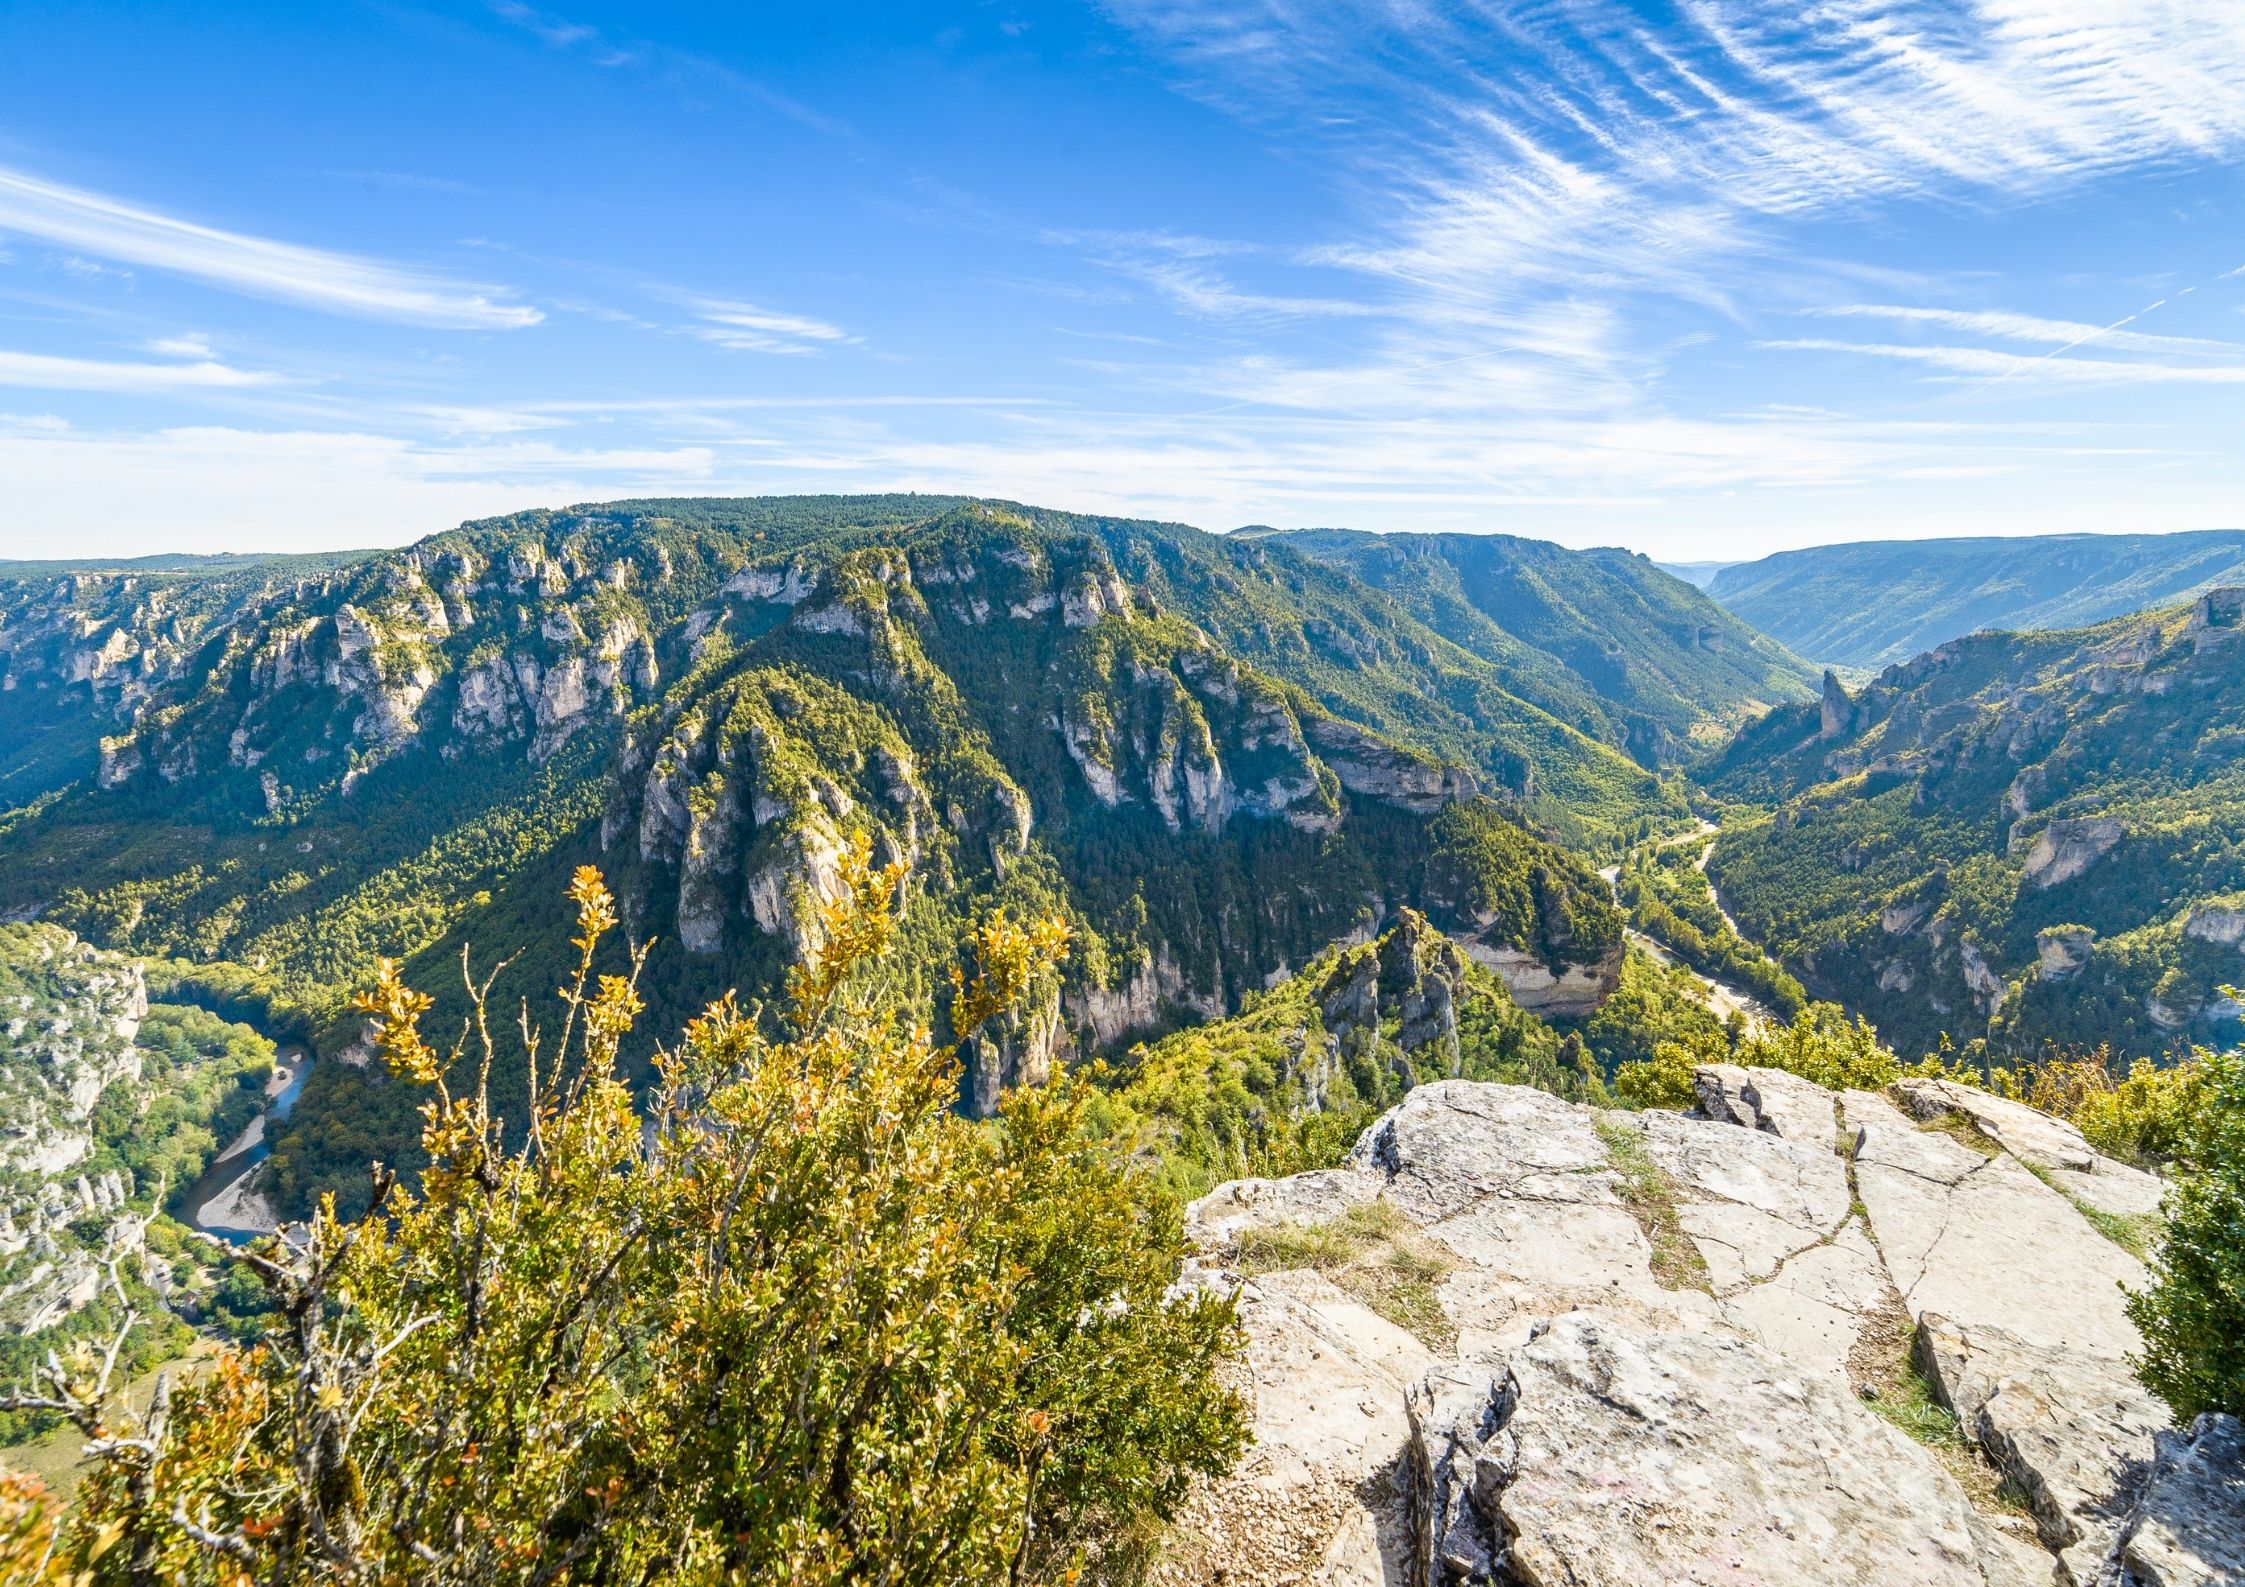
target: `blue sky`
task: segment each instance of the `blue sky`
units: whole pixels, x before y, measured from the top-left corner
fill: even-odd
[[[138,5],[12,0],[0,29],[0,556],[398,544],[472,515],[626,495],[932,488],[1191,521],[1499,530],[1683,558],[1732,558],[1837,538],[2245,525],[2245,7],[2236,0],[1381,0],[682,6],[476,4]]]

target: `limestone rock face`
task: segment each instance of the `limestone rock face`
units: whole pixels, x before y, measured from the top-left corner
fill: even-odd
[[[1616,984],[1624,951],[1620,945],[1598,962],[1587,964],[1561,964],[1557,969],[1532,953],[1503,944],[1490,944],[1467,938],[1463,946],[1476,962],[1498,975],[1517,1004],[1534,1013],[1554,1015],[1580,1015],[1595,1009]]]
[[[2062,1575],[2082,1587],[2096,1583],[2126,1520],[2124,1506],[2138,1494],[2143,1473],[2156,1453],[2155,1436],[2171,1423],[2166,1407],[2138,1385],[2122,1360],[2093,1354],[2040,1348],[1999,1327],[1969,1328],[1929,1312],[1920,1321],[1915,1349],[1945,1403],[2029,1500],[2043,1542],[2059,1555]]]
[[[1368,731],[1336,718],[1318,716],[1305,725],[1309,741],[1349,792],[1420,813],[1433,813],[1449,803],[1473,797],[1479,790],[1471,774],[1456,766],[1443,766],[1388,743]]]
[[[1240,1376],[1257,1414],[1258,1439],[1220,1486],[1199,1490],[1190,1501],[1155,1572],[1165,1583],[1384,1583],[1400,1579],[1388,1567],[1409,1557],[1411,1509],[1400,1457],[1410,1438],[1405,1396],[1433,1358],[1422,1342],[1313,1272],[1271,1274],[1241,1292],[1239,1309],[1248,1342]]]
[[[2120,842],[2125,830],[2117,819],[2096,819],[2065,819],[2053,821],[2036,837],[2024,860],[2024,879],[2033,886],[2046,889],[2079,876]]]
[[[1913,1315],[1929,1310],[1965,1324],[2000,1326],[2039,1346],[2118,1359],[2139,1347],[2138,1335],[2124,1314],[2122,1287],[2142,1288],[2148,1277],[2137,1259],[2095,1233],[2072,1205],[2004,1150],[1985,1156],[1946,1134],[1919,1129],[1884,1096],[1850,1090],[1841,1099],[1847,1123],[1855,1132],[1854,1179],[1894,1286]]]
[[[2245,909],[2209,904],[2201,904],[2193,907],[2184,925],[2184,935],[2192,939],[2232,947],[2245,945]]]
[[[1853,718],[1855,703],[1834,672],[1827,670],[1823,676],[1819,708],[1819,738],[1828,741],[1844,738],[1848,732]]]
[[[168,614],[160,591],[135,604],[127,591],[96,592],[99,607],[126,620],[63,677],[91,688],[93,705],[123,726],[103,760],[99,786],[122,789],[152,774],[174,784],[279,759],[295,766],[305,794],[352,793],[377,766],[419,745],[449,760],[505,754],[541,762],[602,715],[619,715],[654,695],[658,681],[651,621],[637,594],[653,584],[626,560],[595,569],[570,542],[579,525],[560,520],[548,527],[555,539],[524,538],[495,560],[441,542],[375,557],[314,580],[242,575],[236,595],[185,623]]]
[[[2136,1217],[2157,1212],[2162,1187],[2155,1176],[2097,1153],[2072,1124],[2019,1103],[1950,1081],[1909,1079],[1895,1086],[1895,1098],[1912,1117],[1927,1122],[1954,1115],[1968,1120],[1982,1135],[2034,1169],[2063,1193],[2105,1212]]]
[[[1421,1524],[1413,1580],[1434,1587],[1462,1581],[1530,1584],[1779,1582],[1807,1587],[1886,1581],[1980,1587],[1989,1582],[1969,1504],[1938,1464],[1833,1382],[1779,1372],[1745,1340],[1696,1330],[1656,1329],[1593,1312],[1572,1312],[1539,1326],[1535,1338],[1492,1363],[1435,1368],[1412,1392],[1412,1461]]]
[[[2045,981],[2066,979],[2078,973],[2088,961],[2095,942],[2095,934],[2088,927],[2066,926],[2038,931],[2036,941],[2038,978]]]
[[[1193,987],[1165,947],[1139,962],[1112,987],[1091,986],[1070,994],[1066,1000],[1070,1024],[1088,1033],[1093,1046],[1105,1046],[1132,1032],[1155,1026],[1166,1006],[1185,1010],[1204,1018],[1220,1017],[1226,1005],[1214,990]]]
[[[2141,1206],[2147,1190],[2055,1123],[2009,1103],[1919,1082],[1886,1094],[1834,1093],[1782,1072],[1714,1064],[1697,1072],[1695,1113],[1604,1114],[1528,1088],[1451,1081],[1421,1085],[1365,1132],[1342,1167],[1220,1186],[1189,1209],[1190,1282],[1237,1289],[1252,1362],[1255,1453],[1239,1471],[1196,1492],[1156,1581],[1618,1587],[1657,1583],[1947,1583],[2028,1587],[2220,1582],[2245,1513],[2234,1430],[2200,1430],[2187,1445],[2124,1365],[2138,1341],[2118,1302],[2143,1271],[2068,1200],[2112,1189],[2112,1206]],[[1405,1220],[1449,1262],[1432,1291],[1442,1326],[1381,1335],[1378,1292],[1350,1293],[1350,1272],[1234,1273],[1243,1234],[1257,1228]],[[1946,1466],[1872,1409],[1862,1385],[1897,1375],[1913,1336],[1919,1360],[1985,1459],[2027,1495],[2033,1518],[1978,1510]]]
[[[2245,1426],[2232,1416],[2212,1414],[2199,1417],[2187,1435],[2162,1434],[2158,1456],[2115,1549],[2098,1579],[2098,1587],[2202,1587],[2245,1581],[2245,1461]]]
[[[1695,1093],[1699,1111],[1708,1119],[1755,1129],[1808,1145],[1828,1145],[1836,1127],[1832,1095],[1822,1088],[1782,1070],[1724,1065],[1701,1065],[1695,1072]]]
[[[144,1055],[134,1044],[148,1005],[144,975],[137,962],[95,948],[56,926],[38,923],[0,923],[0,1333],[26,1336],[53,1325],[98,1298],[103,1281],[99,1252],[138,1250],[142,1229],[126,1204],[136,1187],[129,1171],[88,1169],[97,1109],[122,1103],[127,1118],[142,1114],[156,1098],[145,1081]]]

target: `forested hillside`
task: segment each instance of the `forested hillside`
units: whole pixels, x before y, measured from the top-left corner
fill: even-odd
[[[161,556],[118,562],[0,562],[0,809],[16,809],[90,772],[103,734],[114,731],[156,690],[176,678],[209,639],[302,592],[359,558],[357,553],[271,557]]]
[[[1506,688],[1500,671],[1350,575],[1287,549],[1169,527],[927,497],[633,503],[475,523],[395,553],[308,569],[234,568],[215,578],[45,573],[0,586],[5,697],[31,702],[11,743],[31,789],[0,831],[0,908],[40,912],[111,947],[199,962],[209,990],[293,1024],[345,1061],[319,1065],[271,1160],[285,1206],[410,1145],[413,1100],[367,1071],[343,1002],[381,956],[398,957],[457,1014],[459,948],[473,942],[519,949],[495,995],[540,993],[566,948],[550,902],[572,866],[595,861],[615,876],[632,930],[658,940],[646,982],[657,1028],[672,1028],[728,989],[762,995],[812,943],[843,852],[856,841],[909,867],[906,945],[893,972],[923,994],[941,983],[963,924],[990,906],[1059,911],[1076,927],[1080,951],[1039,1005],[969,1053],[972,1102],[1055,1058],[1232,1008],[1247,991],[1408,904],[1460,934],[1527,1001],[1585,1007],[1618,973],[1618,921],[1595,877],[1562,849],[1682,813],[1654,774]]]
[[[1961,638],[1887,671],[1855,695],[1828,677],[1820,704],[1777,711],[1747,731],[1706,774],[1715,793],[1761,805],[1768,814],[1727,827],[1708,866],[1742,925],[1818,992],[1869,1013],[1896,1046],[1920,1051],[1945,1033],[2020,1053],[2110,1041],[2121,1053],[2148,1054],[2203,1038],[2239,1012],[2220,989],[2245,980],[2245,780],[2245,592],[2224,587],[2186,605],[2077,630]]]
[[[1719,569],[1708,592],[1727,609],[1812,662],[1868,671],[1898,662],[1974,631],[2077,627],[2186,599],[2213,585],[2245,582],[2245,529],[2162,534],[2081,534],[1869,542],[1811,547]]]
[[[1394,597],[1416,618],[1498,668],[1507,688],[1648,765],[1668,764],[1712,747],[1765,707],[1807,697],[1814,675],[1799,659],[1719,606],[1698,589],[1635,553],[1613,548],[1574,551],[1546,542],[1496,534],[1371,534],[1342,530],[1304,530],[1263,536],[1348,570]]]

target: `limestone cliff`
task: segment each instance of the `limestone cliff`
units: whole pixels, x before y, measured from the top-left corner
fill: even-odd
[[[2217,588],[2191,604],[2069,632],[1969,635],[1887,669],[1852,693],[1830,678],[1819,706],[1781,709],[1746,731],[1705,773],[1712,790],[1771,808],[1770,820],[1733,821],[1709,862],[1742,926],[1799,974],[1812,992],[1865,1011],[1898,1046],[1917,1051],[1947,1034],[2029,1054],[2046,1042],[2146,1052],[2195,1038],[2234,1015],[2221,990],[2245,972],[2208,905],[2245,888],[2245,849],[2231,815],[2245,785],[2245,700],[2230,617],[2245,595]]]
[[[2131,1379],[2124,1358],[2138,1344],[2119,1299],[2144,1271],[2079,1209],[2143,1211],[2157,1203],[2158,1182],[2096,1155],[2064,1124],[1959,1088],[1915,1082],[1890,1095],[1828,1092],[1781,1071],[1702,1068],[1696,1114],[1602,1114],[1526,1088],[1451,1082],[1420,1087],[1364,1134],[1342,1168],[1220,1185],[1188,1214],[1203,1256],[1186,1281],[1237,1290],[1247,1334],[1256,1445],[1232,1475],[1198,1492],[1155,1574],[1158,1581],[1487,1584],[1525,1587],[1634,1587],[1653,1582],[2106,1587],[2234,1581],[2245,1567],[2245,1455],[2227,1418],[2177,1430]],[[1943,1456],[1877,1413],[1886,1399],[1911,1392],[1910,1357],[1972,1445]]]
[[[1034,1016],[968,1046],[970,1101],[986,1110],[1000,1086],[1047,1072],[1057,1058],[1233,1007],[1243,992],[1358,927],[1424,906],[1532,1003],[1587,1008],[1612,985],[1618,933],[1574,930],[1604,920],[1593,882],[1548,850],[1511,886],[1491,876],[1490,853],[1518,849],[1525,835],[1481,795],[1474,775],[1341,718],[1237,658],[1124,579],[1101,541],[1040,536],[998,515],[969,533],[866,549],[814,567],[799,558],[739,572],[687,617],[698,661],[656,702],[628,718],[599,834],[635,927],[722,962],[783,962],[812,952],[846,844],[859,839],[904,871],[904,896],[1001,901],[1050,865],[1086,894],[1136,882],[1128,917],[1085,910],[1097,946]],[[1157,879],[1190,874],[1190,890],[1219,889],[1214,919]],[[1245,857],[1279,887],[1234,885]],[[1471,832],[1445,838],[1454,811]]]
[[[86,1162],[95,1149],[95,1111],[112,1092],[129,1093],[142,1074],[143,1060],[133,1041],[149,1005],[139,965],[95,950],[64,931],[40,925],[0,925],[0,1326],[30,1334],[52,1326],[95,1299],[101,1281],[100,1254],[138,1250],[139,1223],[124,1212],[133,1185],[117,1169]]]

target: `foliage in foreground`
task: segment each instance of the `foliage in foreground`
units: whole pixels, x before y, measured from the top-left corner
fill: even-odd
[[[2187,1153],[2207,1102],[2208,1072],[2201,1054],[2167,1066],[2139,1056],[2122,1072],[2106,1048],[2081,1057],[2053,1059],[1994,1074],[1998,1089],[2038,1109],[2071,1121],[2098,1152],[2138,1166],[2154,1168],[2176,1161]]]
[[[1930,1058],[1907,1072],[1895,1054],[1881,1045],[1873,1028],[1860,1017],[1851,1018],[1837,1004],[1809,1003],[1789,1025],[1758,1027],[1733,1044],[1726,1038],[1693,1037],[1659,1042],[1648,1059],[1622,1064],[1615,1073],[1614,1090],[1623,1100],[1636,1107],[1692,1107],[1694,1100],[1693,1078],[1696,1067],[1710,1062],[1780,1069],[1831,1089],[1879,1089],[1909,1072],[1978,1081],[1978,1074],[1948,1070],[1939,1058]]]
[[[2162,1202],[2167,1224],[2154,1254],[2152,1286],[2129,1297],[2128,1313],[2144,1337],[2144,1354],[2136,1363],[2142,1381],[2167,1401],[2181,1420],[2212,1410],[2245,1416],[2245,1237],[2245,1069],[2245,1053],[2204,1054],[2201,1105],[2184,1144],[2183,1161]]]
[[[522,1020],[534,1105],[527,1123],[503,1132],[486,1088],[494,1049],[482,1007],[450,1059],[427,1047],[416,1026],[428,1004],[388,965],[366,1004],[394,1073],[430,1085],[419,1193],[381,1173],[372,1213],[346,1224],[324,1207],[298,1251],[269,1241],[249,1256],[281,1312],[263,1345],[159,1391],[145,1417],[120,1413],[108,1374],[88,1354],[56,1366],[36,1401],[81,1423],[97,1466],[67,1516],[0,1490],[0,1575],[31,1581],[459,1583],[944,1582],[1059,1579],[1178,1502],[1193,1474],[1224,1469],[1242,1446],[1240,1406],[1214,1375],[1238,1339],[1228,1301],[1167,1295],[1183,1246],[1176,1212],[1087,1137],[1075,1083],[1012,1092],[993,1126],[955,1117],[956,1058],[854,991],[891,942],[898,871],[873,872],[861,847],[825,920],[825,950],[793,976],[783,1017],[717,1004],[665,1055],[645,1128],[613,1066],[639,1004],[633,975],[592,977],[593,952],[616,917],[596,872],[577,874],[581,958],[554,1060]],[[966,1032],[1007,1006],[1066,951],[1063,931],[998,918],[976,933],[956,982],[955,1026]]]

